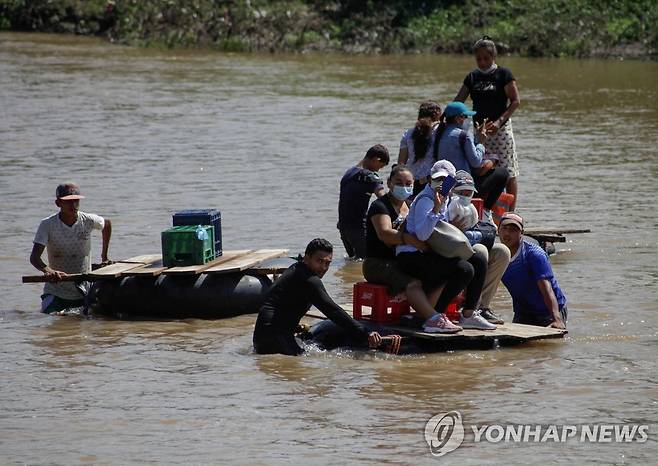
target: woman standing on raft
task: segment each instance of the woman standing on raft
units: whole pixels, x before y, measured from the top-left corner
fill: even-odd
[[[460,90],[454,100],[464,102],[470,94],[473,103],[473,107],[476,112],[475,123],[480,124],[485,123],[488,138],[485,144],[486,150],[498,156],[500,160],[500,166],[507,168],[509,175],[506,187],[506,192],[515,196],[509,210],[514,210],[518,196],[518,188],[517,179],[519,171],[512,126],[511,117],[520,104],[520,100],[515,78],[509,68],[496,65],[497,50],[495,44],[487,35],[474,44],[474,51],[477,67],[467,75]]]
[[[438,159],[435,142],[437,126],[441,115],[441,107],[437,102],[430,100],[420,104],[416,126],[405,131],[401,139],[398,160],[398,164],[404,165],[410,169],[414,179],[413,197],[418,194],[430,180],[430,171],[433,165]]]

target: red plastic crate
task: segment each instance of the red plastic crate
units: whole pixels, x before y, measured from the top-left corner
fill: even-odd
[[[479,198],[471,198],[471,203],[475,206],[478,213],[478,217],[481,221],[482,220],[483,212],[483,207],[484,207],[483,203],[483,199]]]
[[[450,302],[446,308],[446,316],[450,321],[455,322],[459,322],[460,316],[459,310],[465,298],[462,292]]]
[[[389,296],[387,286],[374,284],[366,282],[359,282],[354,284],[353,291],[353,315],[355,319],[367,320],[380,323],[387,323],[398,322],[402,315],[411,313],[412,311],[407,300]],[[369,308],[369,313],[365,312],[365,308]]]

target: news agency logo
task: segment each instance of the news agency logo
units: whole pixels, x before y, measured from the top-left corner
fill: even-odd
[[[440,457],[458,448],[462,443],[464,439],[464,431],[461,414],[455,410],[447,413],[434,416],[426,423],[425,430],[425,439],[430,448],[430,451],[433,456]]]
[[[564,443],[570,441],[585,443],[644,443],[648,440],[649,426],[636,424],[544,425],[539,424],[531,425],[520,424],[514,425],[470,425],[470,431],[464,428],[461,414],[457,411],[452,411],[447,413],[436,415],[429,419],[425,427],[425,439],[433,456],[440,457],[457,449],[464,441],[468,435],[468,443]]]

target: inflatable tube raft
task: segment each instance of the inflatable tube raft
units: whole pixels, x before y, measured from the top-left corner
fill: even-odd
[[[196,318],[211,319],[222,318],[251,313],[257,313],[272,282],[266,275],[238,273],[234,274],[205,274],[185,276],[161,275],[157,277],[145,277],[131,276],[118,279],[97,281],[92,285],[88,298],[89,306],[92,313],[108,315],[119,318]]]

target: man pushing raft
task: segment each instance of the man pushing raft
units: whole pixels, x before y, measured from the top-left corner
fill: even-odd
[[[316,238],[307,245],[303,259],[289,267],[271,287],[260,310],[255,327],[253,338],[255,352],[261,354],[301,355],[304,351],[297,342],[294,335],[301,319],[313,305],[332,321],[350,334],[355,342],[366,342],[371,349],[389,345],[389,352],[397,352],[400,344],[400,336],[384,338],[377,332],[369,332],[363,324],[355,320],[333,301],[326,291],[321,279],[326,273],[332,261],[333,245],[325,239]]]
[[[93,214],[83,212],[79,210],[80,200],[84,199],[77,185],[69,182],[61,184],[57,187],[55,204],[59,207],[59,211],[41,221],[35,236],[30,259],[30,263],[47,277],[48,281],[45,285],[42,297],[42,312],[50,314],[65,313],[70,309],[84,306],[89,284],[85,282],[78,283],[61,281],[71,274],[82,274],[91,272],[91,231],[102,230],[102,241],[101,262],[108,263],[108,251],[111,234],[111,223],[109,219]],[[43,261],[42,254],[47,250],[48,264]]]

